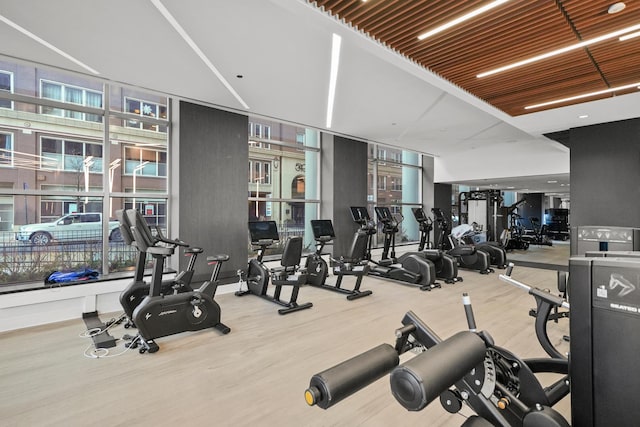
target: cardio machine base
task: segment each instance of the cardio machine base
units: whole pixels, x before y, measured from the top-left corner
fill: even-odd
[[[452,284],[463,281],[462,277],[458,276],[458,264],[456,258],[438,249],[427,249],[412,253],[417,254],[434,263],[436,279],[441,279],[447,284]]]
[[[310,308],[314,305],[310,302],[301,304],[296,303],[300,284],[286,283],[278,284],[274,283],[275,290],[273,296],[267,293],[270,276],[270,272],[262,263],[253,258],[249,263],[246,282],[247,286],[247,290],[240,290],[234,293],[236,296],[255,295],[284,307],[277,312],[282,315]],[[289,285],[293,287],[291,296],[289,301],[284,301],[280,299],[280,294],[283,286]]]
[[[372,290],[360,290],[360,288],[363,276],[367,274],[369,270],[369,265],[344,263],[337,263],[333,265],[333,273],[337,278],[335,284],[331,285],[326,283],[329,268],[327,262],[319,256],[314,255],[310,255],[307,259],[306,267],[307,271],[307,284],[311,286],[347,295],[346,296],[347,300],[355,300],[372,294]],[[357,276],[356,282],[352,290],[341,287],[344,276]]]

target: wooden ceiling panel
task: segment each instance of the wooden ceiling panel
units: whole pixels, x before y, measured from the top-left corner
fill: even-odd
[[[640,1],[628,1],[627,8],[613,15],[606,12],[613,2],[600,0],[512,0],[468,21],[421,41],[418,35],[487,4],[490,0],[472,0],[461,2],[446,0],[308,0],[337,19],[351,26],[505,112],[514,116],[527,113],[525,106],[640,81],[640,38],[623,42],[614,39],[481,79],[475,77],[479,73],[640,23]]]
[[[561,2],[566,12],[571,19],[571,23],[582,38],[587,39],[640,23],[640,2],[631,0],[625,2],[626,6],[624,10],[615,14],[608,14],[607,9],[616,1],[565,0]]]

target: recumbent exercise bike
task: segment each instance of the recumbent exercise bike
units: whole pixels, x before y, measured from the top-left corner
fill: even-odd
[[[263,258],[267,249],[280,239],[275,221],[252,221],[248,223],[252,247],[257,248],[257,257],[249,261],[246,277],[247,290],[238,290],[234,295],[241,296],[252,294],[268,300],[284,307],[277,312],[282,315],[310,308],[314,305],[310,302],[299,304],[297,300],[299,289],[306,281],[306,271],[300,268],[303,241],[301,236],[290,237],[285,243],[281,261],[281,267],[269,269],[263,262]],[[289,301],[281,300],[281,293],[283,286],[291,287],[291,293]],[[272,296],[268,292],[268,287],[270,278],[275,288]]]
[[[307,273],[307,284],[323,289],[345,294],[347,295],[347,300],[353,300],[373,294],[371,290],[360,290],[362,279],[370,271],[366,255],[368,240],[367,234],[358,230],[354,235],[349,253],[338,258],[331,258],[330,262],[333,270],[333,274],[337,279],[334,285],[326,283],[329,271],[329,266],[322,256],[323,247],[333,241],[335,234],[331,220],[310,220],[316,243],[316,252],[307,256],[306,267]],[[357,278],[353,289],[348,289],[341,287],[344,276],[353,276]]]

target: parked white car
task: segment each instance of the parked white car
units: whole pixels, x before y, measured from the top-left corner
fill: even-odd
[[[43,246],[47,245],[53,241],[62,242],[75,242],[98,241],[102,240],[102,217],[101,213],[72,213],[64,216],[50,223],[30,224],[21,226],[16,234],[16,240],[24,242],[29,242],[34,245]],[[109,221],[109,240],[114,241],[121,241],[122,237],[120,233],[119,225],[119,221]]]

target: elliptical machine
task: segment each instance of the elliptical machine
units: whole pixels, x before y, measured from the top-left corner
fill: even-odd
[[[440,249],[432,249],[430,242],[430,234],[433,229],[433,222],[430,217],[426,216],[423,208],[411,208],[414,216],[419,225],[420,235],[420,241],[418,247],[419,254],[425,256],[427,260],[433,262],[436,272],[436,277],[443,280],[449,284],[457,282],[462,282],[463,278],[458,276],[458,267],[456,259],[452,256],[444,252]]]
[[[367,260],[374,264],[369,273],[382,278],[417,285],[420,290],[427,291],[440,286],[435,280],[435,268],[433,264],[422,257],[411,253],[404,254],[399,258],[395,259],[395,234],[398,230],[398,224],[393,218],[388,208],[376,207],[376,212],[383,227],[385,238],[382,256],[378,262],[371,259],[372,238],[376,231],[376,225],[371,219],[366,207],[351,207],[350,211],[355,222],[360,225],[362,232],[368,236],[367,255]],[[391,257],[388,256],[391,249]]]
[[[136,209],[129,209],[125,213],[129,221],[136,244],[140,251],[149,254],[153,257],[153,266],[150,292],[134,310],[132,318],[138,329],[139,335],[131,343],[132,348],[137,347],[140,340],[140,353],[148,352],[153,353],[160,350],[154,339],[187,331],[196,331],[209,328],[215,328],[223,334],[229,333],[231,329],[221,322],[221,308],[214,299],[218,284],[217,278],[223,262],[229,259],[229,255],[221,254],[207,257],[208,264],[214,266],[210,280],[206,281],[196,290],[168,295],[162,295],[162,277],[165,259],[173,254],[177,246],[187,247],[187,244],[179,240],[170,240],[160,236],[155,240],[148,240],[151,232],[143,216]]]
[[[468,245],[461,245],[450,237],[451,229],[449,221],[445,218],[440,208],[431,208],[440,231],[439,238],[436,247],[444,251],[457,259],[460,267],[479,271],[482,274],[487,274],[494,271],[490,267],[490,257],[486,252],[478,251],[475,247]]]
[[[490,265],[503,269],[507,267],[507,258],[505,249],[497,242],[482,242],[476,243],[474,237],[476,233],[475,228],[476,224],[472,225],[468,224],[461,224],[451,229],[450,236],[462,243],[472,245],[479,251],[486,252],[490,258]]]
[[[352,300],[373,294],[371,290],[360,291],[362,279],[370,270],[366,259],[367,235],[359,231],[355,233],[352,243],[350,253],[337,259],[331,258],[333,273],[338,278],[334,286],[326,283],[329,270],[327,263],[322,257],[322,251],[325,245],[329,244],[336,237],[331,220],[310,220],[316,243],[316,252],[308,256],[305,267],[307,271],[307,284],[324,289],[346,294],[348,300]],[[348,275],[357,277],[353,290],[341,288],[343,277]]]
[[[314,305],[310,302],[302,304],[297,303],[299,289],[307,280],[306,271],[299,268],[302,251],[302,238],[298,236],[291,237],[286,241],[281,261],[281,267],[270,269],[262,262],[266,250],[280,239],[275,221],[252,221],[248,223],[252,247],[257,247],[257,257],[249,261],[246,280],[247,290],[238,290],[234,295],[241,296],[252,294],[268,300],[284,307],[277,312],[282,315],[310,308]],[[290,286],[292,289],[289,301],[280,300],[282,286]],[[270,278],[275,288],[273,296],[268,294],[268,286]]]

